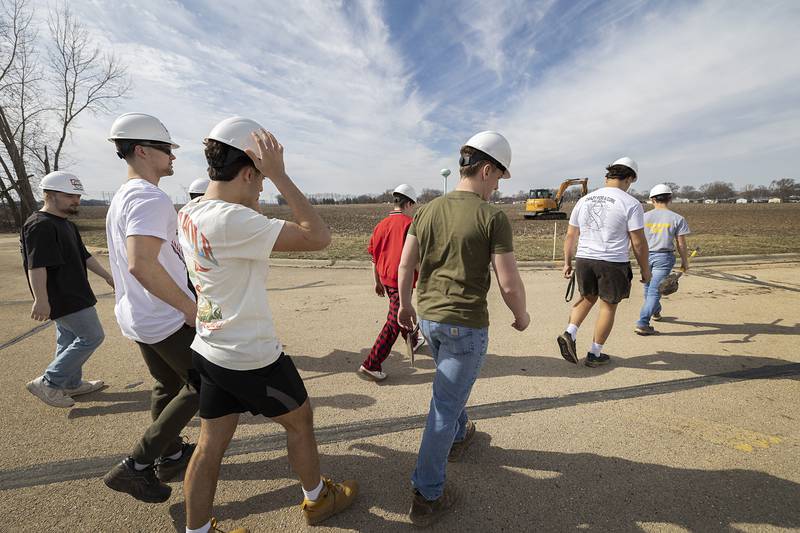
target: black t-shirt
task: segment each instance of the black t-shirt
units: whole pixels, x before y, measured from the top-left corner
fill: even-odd
[[[26,220],[19,238],[26,277],[29,269],[46,267],[48,299],[51,309],[50,318],[55,319],[95,305],[97,301],[88,281],[86,261],[91,256],[85,247],[75,224],[64,218],[37,210]]]

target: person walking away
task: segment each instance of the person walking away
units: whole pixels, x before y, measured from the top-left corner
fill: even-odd
[[[487,353],[489,316],[486,296],[490,286],[490,264],[495,273],[502,298],[515,317],[511,327],[519,331],[525,330],[531,321],[526,309],[525,289],[518,271],[513,249],[513,238],[510,222],[503,211],[487,202],[501,179],[510,178],[511,148],[505,137],[495,131],[483,131],[470,138],[460,150],[460,180],[455,190],[430,202],[418,211],[409,229],[399,267],[400,306],[397,319],[401,327],[412,329],[418,318],[412,302],[412,287],[415,270],[419,272],[418,291],[419,325],[431,349],[436,368],[429,411],[412,479],[413,493],[409,517],[414,526],[427,526],[440,519],[453,505],[457,495],[446,483],[446,463],[460,460],[473,438],[477,427],[468,417],[465,407]]]
[[[254,120],[233,116],[215,125],[204,142],[211,181],[205,195],[186,204],[179,213],[180,240],[198,296],[197,332],[192,344],[194,365],[199,377],[201,426],[198,445],[187,470],[184,482],[188,533],[205,533],[217,523],[211,516],[221,461],[236,429],[240,413],[247,411],[268,417],[285,428],[289,463],[300,479],[304,497],[300,510],[308,524],[317,524],[350,506],[358,491],[358,484],[351,480],[338,483],[321,476],[310,401],[303,382],[290,357],[285,355],[276,333],[266,292],[271,251],[323,250],[330,244],[330,233],[325,223],[285,172],[283,146]],[[265,176],[270,179],[287,202],[297,223],[264,217],[258,209]]]
[[[155,503],[168,500],[172,488],[163,483],[181,475],[195,447],[181,439],[180,433],[197,411],[199,399],[197,391],[187,386],[188,372],[192,365],[190,346],[194,336],[196,305],[177,238],[177,214],[169,196],[158,187],[161,178],[173,175],[173,150],[178,148],[161,122],[155,117],[141,113],[126,113],[117,118],[111,128],[109,140],[115,144],[117,155],[127,163],[128,178],[114,196],[107,215],[106,228],[110,264],[116,287],[115,315],[123,335],[135,342],[154,381],[151,396],[151,423],[128,456],[105,475],[104,482],[111,489],[129,494],[140,501]]]
[[[615,161],[606,168],[605,186],[581,198],[572,211],[564,244],[564,278],[570,278],[574,273],[581,298],[573,305],[566,330],[557,340],[562,357],[573,364],[578,364],[576,342],[578,329],[599,299],[599,315],[595,325],[593,339],[584,364],[591,367],[607,364],[611,359],[602,350],[612,330],[618,303],[629,297],[633,275],[630,264],[628,250],[630,245],[641,271],[641,283],[647,283],[651,276],[647,260],[648,248],[643,229],[643,210],[640,202],[626,192],[638,177],[638,165],[628,156]],[[574,270],[572,264],[573,257],[577,258]]]
[[[634,331],[640,335],[652,335],[657,332],[650,324],[650,319],[660,320],[662,307],[660,300],[659,284],[671,272],[675,262],[674,250],[676,244],[681,260],[681,271],[685,273],[689,269],[686,235],[690,234],[690,229],[684,217],[670,210],[669,206],[672,198],[672,190],[666,184],[658,184],[650,190],[650,198],[654,207],[644,215],[644,227],[649,249],[648,262],[653,277],[644,287],[644,303],[641,309],[639,319],[635,325]]]
[[[67,172],[55,171],[45,176],[41,183],[44,200],[42,209],[32,214],[23,225],[20,237],[20,247],[28,285],[34,300],[30,317],[38,321],[54,320],[56,329],[56,345],[55,358],[42,375],[27,383],[27,390],[49,406],[66,408],[74,406],[74,397],[90,393],[103,388],[103,380],[83,380],[82,367],[104,340],[104,332],[95,308],[96,298],[88,281],[87,268],[102,278],[114,289],[113,278],[86,249],[76,225],[67,218],[77,214],[84,189],[78,177]]]
[[[409,333],[400,327],[397,321],[397,312],[399,307],[398,284],[398,269],[404,243],[416,204],[417,196],[415,191],[410,185],[400,184],[393,192],[394,207],[391,213],[375,226],[367,249],[372,259],[373,273],[376,294],[381,297],[389,296],[389,309],[386,321],[368,355],[358,370],[358,376],[365,380],[382,381],[388,376],[381,368],[399,334],[405,339]],[[424,344],[424,337],[415,331],[411,340],[414,351]]]
[[[190,199],[194,199],[203,195],[207,189],[210,182],[209,178],[205,177],[201,177],[193,181],[188,188],[188,192]]]

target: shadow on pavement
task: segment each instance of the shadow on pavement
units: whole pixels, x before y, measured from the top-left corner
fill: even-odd
[[[685,321],[672,317],[664,316],[660,322],[696,328],[691,330],[670,332],[659,331],[658,336],[665,336],[676,337],[706,335],[743,335],[742,340],[731,340],[719,341],[723,343],[748,343],[754,337],[761,334],[778,335],[800,335],[800,323],[793,326],[779,324],[783,319],[779,318],[769,323],[739,323],[733,324],[706,322]]]
[[[701,270],[691,270],[690,273],[693,277],[698,277],[715,280],[736,282],[751,285],[794,292],[800,292],[800,285],[789,283],[781,283],[759,280],[754,274],[736,274],[710,269],[703,269]]]
[[[602,367],[588,368],[581,363],[576,366],[567,362],[559,355],[545,356],[525,356],[519,357],[504,355],[488,354],[478,379],[512,376],[591,378],[613,371],[617,368],[637,368],[649,370],[678,371],[688,370],[698,375],[707,375],[772,365],[781,365],[790,362],[783,359],[743,355],[688,354],[660,351],[649,355],[625,357],[611,355],[611,363]],[[374,386],[413,385],[432,382],[434,365],[430,355],[423,354],[416,359],[415,367],[411,367],[410,361],[395,352],[382,366],[389,377],[385,381],[375,384],[359,380],[355,375],[354,361],[360,362],[360,354],[341,350],[335,350],[327,355],[321,357],[303,356],[291,356],[298,369],[316,374],[303,377],[305,381],[341,373],[352,373],[355,380],[368,389]]]
[[[800,527],[800,508],[796,505],[800,484],[755,471],[741,470],[700,470],[663,466],[596,454],[507,449],[490,445],[490,435],[478,432],[474,445],[465,453],[464,462],[448,466],[449,485],[456,490],[459,499],[453,512],[434,527],[434,531],[565,531],[580,529],[595,531],[641,531],[641,523],[664,523],[679,526],[689,531],[728,532],[737,524],[768,525],[787,529]],[[354,455],[321,456],[323,471],[336,479],[353,478],[360,482],[360,493],[353,508],[326,521],[324,526],[367,531],[408,531],[407,515],[411,499],[410,478],[417,455],[373,444],[357,443],[350,447]],[[221,520],[238,521],[248,516],[285,508],[295,508],[297,525],[303,524],[299,509],[302,493],[298,482],[278,490],[215,506],[214,515]],[[221,482],[292,478],[285,456],[276,459],[242,464],[224,464],[221,473]],[[184,505],[180,502],[169,507],[179,532],[185,522]],[[259,531],[273,530],[275,524],[259,524]]]
[[[100,391],[82,396],[76,397],[76,406],[69,411],[68,418],[72,419],[93,416],[102,416],[114,414],[120,414],[150,410],[150,406],[151,390],[146,390],[123,392],[108,392],[104,389]],[[109,405],[96,405],[89,407],[77,407],[82,403],[88,402],[109,402]]]

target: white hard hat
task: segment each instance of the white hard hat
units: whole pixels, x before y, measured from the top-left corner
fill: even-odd
[[[629,157],[622,157],[613,162],[610,166],[619,165],[625,166],[633,170],[638,179],[638,165],[634,160]]]
[[[210,179],[206,177],[202,177],[193,181],[190,185],[188,189],[189,193],[203,194],[205,193],[210,182]]]
[[[664,184],[658,184],[652,188],[649,194],[649,197],[652,198],[659,195],[667,194],[672,195],[672,191],[670,187]]]
[[[82,184],[78,177],[70,173],[60,171],[56,171],[48,174],[43,178],[40,184],[42,191],[56,191],[71,194],[75,194],[80,195],[84,194],[84,189]]]
[[[407,197],[415,203],[417,202],[417,194],[414,188],[407,184],[401,184],[394,189],[393,194],[400,194]]]
[[[464,145],[477,149],[488,155],[504,166],[506,170],[503,176],[505,178],[511,178],[510,170],[511,158],[512,154],[510,145],[505,137],[499,133],[494,131],[483,131],[472,136]]]
[[[173,142],[168,131],[161,121],[150,115],[142,113],[125,113],[117,118],[112,125],[108,140],[112,142],[119,140],[134,140],[151,141],[170,144],[171,148],[176,149],[180,146]]]
[[[206,138],[215,140],[243,151],[249,149],[257,153],[258,150],[257,145],[251,134],[264,128],[260,124],[253,120],[237,116],[228,118],[216,124]]]

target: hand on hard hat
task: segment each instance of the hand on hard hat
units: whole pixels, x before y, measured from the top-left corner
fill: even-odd
[[[278,178],[285,175],[285,169],[283,157],[283,147],[271,133],[263,129],[251,134],[256,143],[257,152],[248,148],[244,151],[253,161],[257,169],[263,174],[271,179]]]

